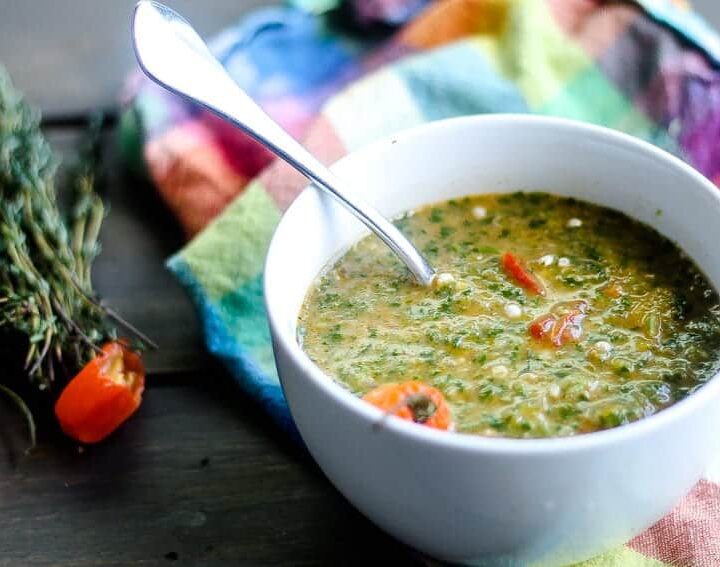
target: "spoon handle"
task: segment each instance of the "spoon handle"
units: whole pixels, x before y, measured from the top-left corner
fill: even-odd
[[[238,86],[188,23],[174,11],[156,2],[146,0],[137,4],[133,20],[133,35],[135,52],[140,66],[149,77],[169,90],[201,105],[234,124],[298,170],[316,185],[333,196],[384,241],[402,260],[421,284],[429,285],[435,276],[434,270],[410,241],[389,221],[374,208],[364,203],[343,180],[339,178],[272,119]]]

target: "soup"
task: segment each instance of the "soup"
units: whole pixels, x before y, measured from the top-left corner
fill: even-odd
[[[396,224],[422,251],[439,272],[432,288],[420,287],[397,258],[374,235],[362,239],[322,274],[309,292],[299,316],[298,341],[312,360],[343,387],[394,414],[432,426],[489,436],[528,437],[567,436],[615,427],[655,413],[685,397],[704,384],[720,367],[720,307],[717,295],[704,276],[676,246],[649,227],[607,208],[543,193],[518,193],[468,197],[418,209],[397,220]]]

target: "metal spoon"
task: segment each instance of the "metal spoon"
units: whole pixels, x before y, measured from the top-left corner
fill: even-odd
[[[140,67],[153,80],[169,90],[203,106],[236,125],[334,197],[384,241],[400,258],[422,285],[429,285],[434,279],[435,271],[417,249],[396,227],[377,211],[357,198],[345,180],[340,179],[318,160],[271,118],[240,88],[211,53],[202,39],[186,20],[170,8],[153,1],[141,1],[136,6],[132,22],[133,45]]]

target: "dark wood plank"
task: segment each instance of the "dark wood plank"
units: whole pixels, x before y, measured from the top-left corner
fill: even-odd
[[[80,452],[44,427],[41,447],[33,454],[14,461],[0,458],[0,566],[36,565],[99,566],[165,565],[177,558],[176,565],[326,565],[420,564],[417,558],[373,526],[345,502],[300,450],[288,444],[275,430],[273,425],[217,369],[186,376],[180,385],[163,387],[152,380],[139,414],[103,444]],[[2,406],[0,425],[14,451],[23,446],[24,425]]]
[[[160,345],[160,349],[146,353],[146,363],[150,372],[157,374],[181,370],[185,371],[202,368],[208,359],[204,349],[200,325],[193,305],[183,289],[166,269],[164,265],[165,260],[182,246],[185,240],[180,228],[158,197],[153,187],[141,180],[129,177],[124,171],[115,150],[115,138],[112,132],[106,134],[106,150],[105,170],[107,182],[107,200],[111,209],[101,235],[103,250],[95,265],[94,278],[97,290],[108,303],[124,317],[142,330]],[[52,129],[46,132],[53,146],[66,161],[72,158],[82,133],[75,129]]]
[[[125,76],[135,65],[130,42],[129,20],[135,0],[33,0],[28,2],[7,0],[0,7],[0,63],[6,66],[19,87],[48,114],[57,115],[81,112],[92,109],[109,107],[117,101]],[[209,3],[190,0],[166,0],[167,4],[173,7],[189,18],[202,34],[212,34],[226,27],[257,6],[278,3],[266,0],[213,0]]]

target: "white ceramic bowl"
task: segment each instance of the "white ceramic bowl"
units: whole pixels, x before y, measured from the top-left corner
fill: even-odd
[[[524,565],[535,562],[559,564],[581,560],[622,544],[662,517],[697,482],[717,447],[720,406],[720,379],[715,379],[687,399],[654,416],[611,430],[569,438],[533,440],[500,439],[442,432],[391,417],[384,428],[373,428],[382,413],[341,388],[311,362],[296,343],[296,319],[305,294],[322,268],[366,232],[361,225],[330,198],[315,189],[308,189],[294,202],[281,221],[270,247],[265,272],[265,296],[279,375],[294,418],[308,448],[331,482],[367,517],[400,540],[435,557],[456,562]],[[366,199],[389,217],[422,205],[469,194],[523,190],[540,190],[574,197],[616,209],[653,226],[679,244],[693,258],[717,288],[720,283],[720,257],[715,250],[720,238],[720,193],[710,182],[680,160],[639,140],[609,130],[557,119],[507,115],[495,115],[436,122],[378,143],[337,162],[335,172],[354,181]]]

